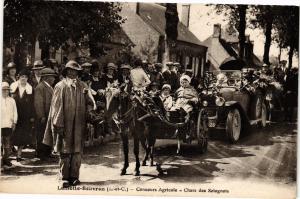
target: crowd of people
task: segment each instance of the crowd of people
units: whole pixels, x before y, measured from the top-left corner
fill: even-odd
[[[96,60],[80,64],[72,59],[60,68],[55,60],[44,62],[40,60],[35,61],[32,67],[23,69],[17,72],[17,66],[12,62],[7,65],[6,70],[3,74],[1,111],[2,115],[1,137],[2,145],[2,165],[12,166],[9,157],[12,152],[16,153],[16,161],[22,163],[23,159],[22,152],[24,148],[29,147],[34,148],[36,157],[42,160],[53,158],[58,154],[60,162],[60,173],[65,185],[75,185],[79,183],[79,170],[81,162],[81,157],[87,124],[86,119],[86,111],[90,110],[102,112],[104,116],[104,128],[101,130],[97,123],[93,124],[95,129],[95,136],[105,136],[113,132],[111,118],[106,117],[107,105],[105,91],[112,86],[131,83],[133,89],[140,90],[147,90],[149,94],[160,98],[166,110],[179,110],[187,114],[193,110],[192,104],[198,102],[198,94],[203,87],[201,79],[195,77],[191,71],[183,71],[179,63],[167,62],[165,66],[160,63],[153,64],[137,59],[132,65],[124,64],[118,66],[112,62],[103,66]],[[271,76],[284,85],[284,91],[288,96],[286,98],[296,99],[298,76],[295,82],[295,75],[298,75],[298,70],[284,71],[279,67],[275,67],[272,71],[261,71]]]

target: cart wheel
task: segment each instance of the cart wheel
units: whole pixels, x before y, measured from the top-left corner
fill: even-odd
[[[198,116],[197,123],[197,134],[198,148],[201,154],[203,154],[207,152],[208,140],[207,135],[207,131],[208,131],[206,122],[205,122],[202,117],[202,113],[201,110]]]
[[[238,109],[233,109],[231,110],[230,110],[227,116],[226,127],[226,132],[230,142],[232,143],[236,143],[239,140],[241,132],[241,118],[240,113]]]

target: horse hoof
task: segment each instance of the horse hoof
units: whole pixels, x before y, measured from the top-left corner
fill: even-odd
[[[150,164],[151,167],[155,165],[154,164],[152,161]]]
[[[163,176],[164,174],[164,172],[163,171],[159,171],[158,174],[158,176]]]
[[[140,176],[140,171],[136,171],[135,174],[135,176]]]
[[[126,174],[126,170],[122,169],[121,172],[120,176],[121,175],[125,175]]]
[[[147,166],[146,161],[143,161],[142,166]]]

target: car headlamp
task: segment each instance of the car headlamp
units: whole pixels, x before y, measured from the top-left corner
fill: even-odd
[[[216,97],[216,98],[215,102],[217,106],[223,106],[225,102],[225,99],[221,97]]]
[[[204,107],[208,106],[208,103],[205,99],[203,102],[202,100],[202,104]]]

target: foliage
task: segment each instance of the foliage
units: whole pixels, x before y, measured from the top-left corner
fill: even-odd
[[[281,8],[280,16],[276,19],[275,25],[276,35],[275,33],[276,40],[280,43],[281,47],[286,48],[293,49],[295,52],[299,52],[299,7],[293,6],[286,6]]]
[[[64,44],[70,38],[79,47],[84,37],[88,37],[89,41],[89,45],[94,56],[99,56],[102,50],[97,48],[97,42],[109,40],[114,29],[120,28],[120,24],[124,22],[119,13],[121,9],[118,3],[102,2],[91,2],[69,1],[45,1],[41,0],[37,1],[31,0],[5,0],[4,5],[4,43],[8,45],[18,42],[28,42],[32,43],[38,40],[42,49],[51,46],[58,48]]]

